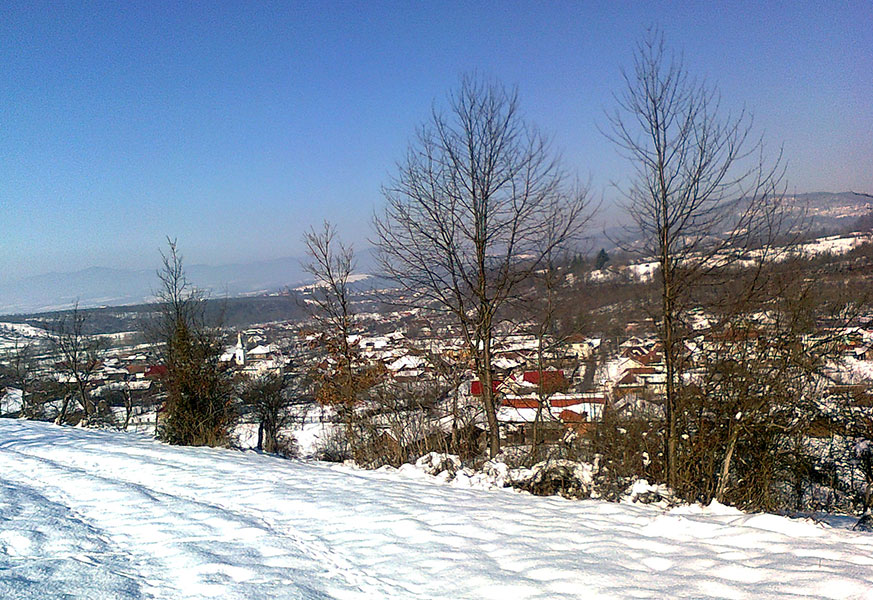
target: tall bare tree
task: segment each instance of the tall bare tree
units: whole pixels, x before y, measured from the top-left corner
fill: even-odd
[[[335,226],[325,220],[321,230],[312,229],[303,235],[309,259],[303,268],[314,277],[315,283],[312,290],[312,299],[317,309],[312,315],[323,325],[323,330],[330,333],[336,344],[339,356],[344,363],[345,378],[351,378],[353,370],[354,351],[350,343],[353,314],[351,303],[350,279],[354,269],[354,251],[352,247],[344,245],[338,238]],[[350,383],[346,389],[351,390]]]
[[[679,58],[667,51],[662,34],[652,30],[636,47],[633,69],[624,73],[625,90],[616,97],[618,108],[608,116],[611,126],[607,135],[634,166],[632,181],[623,191],[626,209],[634,222],[637,242],[633,249],[659,266],[660,297],[656,311],[666,368],[666,456],[668,484],[676,486],[678,432],[675,419],[683,349],[684,318],[694,286],[755,248],[768,248],[779,227],[780,212],[774,208],[779,202],[782,170],[780,157],[767,163],[761,139],[752,136],[752,117],[744,111],[732,116],[722,109],[718,89],[693,79]]]
[[[338,238],[335,226],[326,221],[320,230],[313,228],[303,236],[309,260],[303,267],[315,278],[311,296],[312,303],[310,313],[318,325],[328,364],[317,372],[313,378],[317,389],[316,396],[320,403],[333,406],[345,427],[346,438],[356,459],[361,458],[366,435],[361,432],[357,420],[357,404],[363,393],[372,386],[379,377],[379,373],[361,361],[358,348],[352,338],[354,315],[352,304],[352,291],[350,286],[355,265],[353,248],[342,243]]]
[[[382,272],[416,298],[416,303],[452,316],[459,323],[464,342],[473,360],[474,372],[482,383],[482,399],[488,425],[489,449],[492,456],[501,450],[492,380],[492,350],[502,307],[554,247],[573,239],[581,230],[587,205],[587,190],[570,186],[546,138],[527,123],[520,114],[517,93],[498,83],[465,76],[458,90],[450,95],[448,113],[434,109],[429,121],[419,129],[393,181],[384,188],[386,207],[375,219],[375,240]]]

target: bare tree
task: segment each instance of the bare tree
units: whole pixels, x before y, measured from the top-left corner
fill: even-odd
[[[326,357],[325,362],[313,378],[317,388],[316,396],[321,404],[333,406],[344,425],[347,440],[355,457],[359,457],[364,443],[360,429],[356,423],[356,407],[363,392],[370,388],[378,378],[378,373],[360,360],[359,351],[352,338],[353,318],[351,280],[354,268],[354,252],[352,247],[344,245],[337,237],[336,227],[325,221],[321,230],[312,229],[303,236],[310,261],[303,266],[316,280],[311,292],[312,309],[310,313],[317,323]]]
[[[269,453],[292,454],[294,450],[293,438],[284,437],[284,429],[292,425],[299,414],[294,410],[299,404],[300,389],[292,384],[297,382],[276,373],[271,372],[243,382],[240,394],[243,404],[251,408],[258,423],[258,437],[257,448]]]
[[[100,365],[100,360],[104,347],[100,338],[87,333],[87,314],[80,310],[76,301],[72,310],[61,314],[51,327],[50,338],[54,352],[59,359],[58,368],[59,373],[65,376],[67,384],[72,388],[73,392],[65,395],[61,411],[55,421],[60,424],[66,417],[70,397],[76,397],[82,409],[86,422],[96,417],[96,405],[91,397],[92,377],[95,371]]]
[[[384,189],[387,204],[383,213],[375,218],[375,240],[383,273],[416,298],[418,304],[450,315],[458,322],[476,374],[482,384],[482,399],[488,425],[490,455],[499,453],[500,442],[492,380],[492,350],[501,309],[533,271],[539,268],[546,253],[578,235],[584,222],[587,193],[580,187],[570,188],[546,138],[525,122],[519,111],[517,93],[497,83],[488,83],[467,75],[457,91],[450,95],[448,115],[435,109],[428,123],[420,128],[394,180]],[[545,244],[546,231],[554,233]]]
[[[40,412],[40,403],[34,399],[34,388],[37,383],[37,362],[35,356],[35,346],[33,341],[16,338],[12,347],[3,356],[4,365],[0,365],[0,375],[6,375],[0,378],[0,383],[5,381],[21,390],[21,402],[19,414],[27,418],[36,418]],[[4,411],[0,410],[0,415]]]
[[[354,252],[352,247],[344,245],[337,237],[336,227],[325,221],[320,232],[313,228],[303,236],[310,261],[303,266],[315,279],[311,297],[317,309],[312,314],[323,325],[323,330],[331,333],[337,346],[338,354],[344,365],[344,374],[347,379],[352,377],[354,358],[354,351],[350,342],[353,314],[351,303],[350,279],[354,269]],[[348,384],[345,389],[351,390],[352,386]]]
[[[611,124],[610,138],[635,167],[631,184],[623,190],[626,208],[634,223],[639,244],[632,248],[644,257],[658,261],[660,296],[656,312],[666,365],[666,456],[668,485],[676,486],[678,431],[676,427],[676,413],[683,347],[684,318],[692,289],[708,274],[719,271],[754,248],[766,247],[778,229],[779,211],[773,209],[779,203],[782,167],[779,158],[769,165],[765,160],[762,142],[752,136],[752,118],[744,111],[733,117],[722,110],[719,93],[714,87],[693,80],[680,60],[666,50],[662,34],[652,30],[636,48],[633,70],[624,73],[626,89],[616,97],[618,108],[608,116]],[[768,239],[760,240],[762,230]]]

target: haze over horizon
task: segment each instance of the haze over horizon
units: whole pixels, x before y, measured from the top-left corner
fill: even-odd
[[[592,194],[610,204],[614,194],[609,182],[622,181],[630,169],[598,129],[621,86],[621,68],[629,66],[634,45],[650,24],[661,28],[669,45],[684,56],[688,71],[719,86],[726,109],[749,108],[772,153],[784,147],[789,192],[873,191],[873,4],[853,1],[825,11],[815,2],[773,6],[741,2],[716,7],[682,2],[593,6],[574,3],[427,4],[280,3],[186,5],[151,3],[139,5],[9,2],[0,7],[0,77],[3,102],[0,114],[0,207],[0,281],[98,266],[125,269],[155,269],[166,235],[176,237],[189,265],[243,263],[302,255],[302,231],[329,218],[354,245],[365,247],[371,214],[382,204],[380,186],[389,180],[416,129],[456,85],[461,74],[473,71],[518,87],[522,110],[531,122],[551,134],[568,170],[591,182]]]

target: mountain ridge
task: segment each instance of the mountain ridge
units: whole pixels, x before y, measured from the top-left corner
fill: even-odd
[[[78,300],[80,307],[118,306],[147,302],[153,298],[159,283],[154,269],[121,269],[112,267],[92,266],[74,272],[53,272],[21,278],[8,282],[0,282],[0,314],[19,314],[68,309]],[[219,265],[198,264],[185,267],[190,283],[211,295],[234,296],[273,292],[307,283],[312,278],[303,270],[301,257],[282,257],[245,263],[241,262]],[[810,231],[818,235],[833,234],[851,230],[864,217],[873,218],[873,194],[850,192],[816,192],[784,195],[795,202],[795,209],[808,213]],[[367,248],[357,254],[358,274],[373,270],[373,248]],[[592,253],[602,246],[612,247],[609,236],[596,234],[587,242]]]

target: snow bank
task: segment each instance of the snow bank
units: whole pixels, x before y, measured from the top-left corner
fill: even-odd
[[[622,500],[632,503],[650,504],[663,502],[667,504],[672,501],[673,495],[670,489],[665,485],[656,485],[650,484],[646,479],[639,479],[632,484],[625,494]]]
[[[0,391],[0,415],[15,413],[22,409],[23,399],[23,391],[20,389],[10,387]]]
[[[477,471],[463,467],[460,459],[454,455],[432,452],[417,460],[414,465],[404,464],[397,471],[411,476],[426,475],[434,476],[437,481],[452,483],[456,487],[484,489],[491,489],[508,487],[529,492],[538,495],[561,495],[574,498],[586,498],[590,496],[593,483],[592,466],[587,464],[566,460],[549,460],[538,463],[529,468],[511,468],[499,460],[489,460]],[[389,466],[382,471],[392,471]]]
[[[718,505],[663,511],[652,506],[536,497],[497,489],[466,489],[440,482],[417,467],[365,471],[340,465],[284,460],[248,452],[166,446],[135,434],[65,428],[18,420],[0,420],[0,598],[95,598],[394,599],[741,598],[873,598],[873,536],[771,515],[747,515]]]

